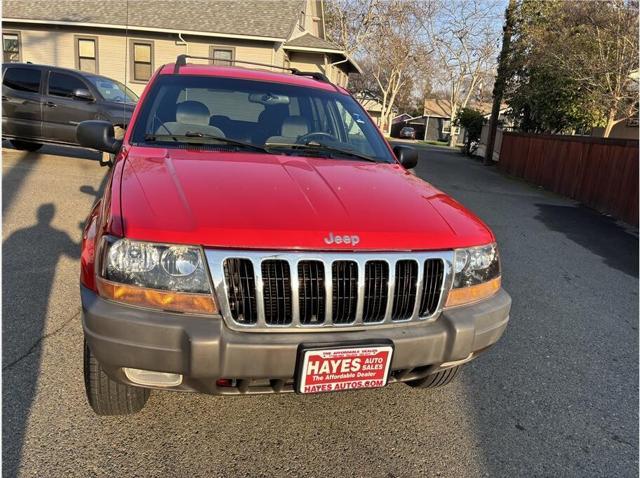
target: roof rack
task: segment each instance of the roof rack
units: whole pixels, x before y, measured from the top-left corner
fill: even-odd
[[[300,71],[299,69],[291,67],[283,67],[275,65],[253,62],[237,60],[227,60],[231,63],[266,67],[278,69],[289,72],[294,75],[301,76],[310,77],[316,80],[331,84],[331,82],[324,74],[317,72],[310,72]],[[181,67],[186,66],[187,64],[187,59],[215,60],[213,57],[197,56],[182,54],[177,57],[175,64],[173,73],[178,74]]]

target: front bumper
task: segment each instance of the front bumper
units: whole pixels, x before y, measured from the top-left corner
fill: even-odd
[[[243,332],[229,329],[221,318],[204,317],[135,308],[104,300],[91,290],[81,286],[84,332],[88,345],[105,370],[113,379],[130,384],[123,372],[124,367],[183,374],[183,383],[173,389],[216,394],[265,393],[292,391],[298,347],[301,343],[335,343],[387,339],[393,341],[395,349],[392,361],[390,382],[411,380],[474,358],[477,354],[497,342],[507,325],[511,303],[511,297],[502,289],[490,299],[471,305],[443,311],[437,320],[403,327],[352,331],[341,330],[318,332]],[[216,379],[230,379],[230,386],[217,386]]]

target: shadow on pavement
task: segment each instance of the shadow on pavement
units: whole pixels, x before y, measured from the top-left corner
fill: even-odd
[[[93,203],[91,207],[88,211],[92,211],[95,203],[101,199],[104,193],[105,188],[109,181],[111,176],[111,171],[109,170],[104,175],[98,188],[97,189],[92,185],[83,185],[79,188],[80,192],[81,192],[90,196],[94,199]],[[85,222],[83,217],[83,220],[79,222],[79,227],[80,231],[84,231]]]
[[[544,204],[536,204],[539,210],[536,218],[551,230],[562,233],[569,239],[602,258],[607,265],[632,277],[638,278],[638,238],[628,233],[612,219],[582,206],[575,207]]]
[[[16,195],[20,190],[26,178],[29,174],[31,168],[43,160],[42,156],[47,154],[61,156],[71,157],[95,161],[99,161],[101,153],[91,150],[55,145],[44,145],[41,149],[36,152],[19,151],[12,147],[9,141],[2,141],[2,149],[13,150],[20,154],[17,162],[11,166],[11,170],[3,175],[2,184],[2,211],[4,215],[8,211],[14,200]]]
[[[492,349],[465,367],[460,377],[467,405],[474,422],[473,431],[487,476],[637,476],[638,324],[638,239],[612,220],[572,201],[464,159],[460,153],[424,147],[418,172],[440,189],[455,192],[466,207],[472,207],[497,234],[502,254],[503,285],[513,298],[509,324],[504,335]]]
[[[110,176],[110,171],[105,171],[106,174],[104,175],[98,188],[97,189],[92,185],[84,185],[79,188],[80,192],[88,195],[94,197],[94,203],[99,200],[102,196],[104,192],[107,183],[108,183]]]
[[[2,184],[2,211],[4,215],[7,212],[12,204],[17,194],[22,187],[26,178],[32,170],[30,169],[41,160],[39,153],[29,152],[21,152],[17,162],[11,167],[10,171],[3,175]]]
[[[31,154],[46,154],[60,156],[71,157],[81,159],[93,160],[97,161],[100,159],[101,153],[96,151],[77,147],[59,145],[49,144],[45,144],[36,152]],[[9,141],[3,141],[1,146],[5,149],[12,149],[18,151],[20,151],[13,147]]]
[[[59,260],[64,256],[79,259],[80,247],[65,232],[55,229],[51,224],[56,213],[54,203],[45,203],[37,209],[37,224],[15,231],[3,243],[3,271],[5,279],[3,283],[2,331],[3,379],[3,476],[16,476],[30,412],[35,396],[39,376],[41,345],[44,336],[49,300]],[[12,368],[22,366],[26,368],[18,373],[8,373]],[[27,356],[33,360],[24,360]]]

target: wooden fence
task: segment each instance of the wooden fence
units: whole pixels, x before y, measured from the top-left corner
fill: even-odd
[[[542,186],[547,189],[577,200],[590,207],[634,225],[638,226],[638,157],[639,149],[637,140],[595,138],[591,137],[548,135],[539,135],[510,132],[504,133],[498,166],[502,171]]]

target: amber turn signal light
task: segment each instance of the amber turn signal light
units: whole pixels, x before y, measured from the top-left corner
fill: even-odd
[[[501,286],[501,277],[498,277],[483,283],[471,286],[451,289],[448,295],[445,307],[453,307],[473,303],[488,298],[497,293]]]
[[[150,289],[124,284],[116,283],[99,278],[97,282],[99,295],[104,298],[136,306],[152,308],[170,311],[190,313],[214,314],[218,313],[217,306],[211,294],[201,294],[187,293]]]

